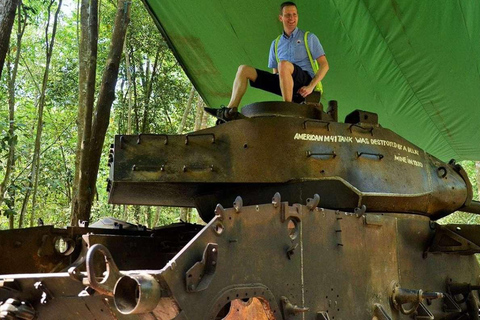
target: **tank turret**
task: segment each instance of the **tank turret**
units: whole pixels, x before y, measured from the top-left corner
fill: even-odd
[[[274,192],[280,192],[285,200],[291,203],[302,203],[312,194],[319,194],[325,207],[340,210],[352,210],[363,205],[373,212],[416,213],[436,219],[470,205],[472,198],[472,189],[465,171],[453,161],[444,163],[378,123],[378,116],[373,113],[357,110],[347,116],[344,123],[337,122],[335,106],[327,113],[315,106],[273,102],[263,102],[246,106],[241,110],[244,116],[234,121],[186,135],[117,135],[111,157],[112,162],[109,185],[110,203],[196,207],[205,221],[209,221],[213,216],[215,206],[219,203],[226,207],[230,206],[236,195],[241,195],[245,205],[268,202]]]

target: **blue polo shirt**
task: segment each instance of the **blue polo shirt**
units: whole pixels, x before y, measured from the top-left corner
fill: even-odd
[[[309,73],[312,78],[315,76],[304,44],[304,36],[305,32],[296,27],[289,38],[284,32],[279,40],[278,47],[278,56],[280,61],[286,60],[299,66],[303,70]],[[322,46],[318,38],[310,32],[307,37],[310,50],[313,59],[315,60],[325,54]],[[274,68],[279,69],[275,55],[275,39],[271,45],[269,56],[268,68]]]

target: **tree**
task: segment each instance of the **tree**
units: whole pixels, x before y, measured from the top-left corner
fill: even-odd
[[[14,168],[15,160],[15,148],[17,141],[17,137],[15,133],[15,88],[16,80],[20,58],[20,54],[22,45],[22,38],[25,31],[27,17],[25,11],[22,13],[22,6],[21,3],[18,7],[17,41],[16,44],[15,57],[12,69],[8,68],[8,94],[9,116],[8,147],[8,154],[6,166],[5,175],[0,185],[0,204],[4,201],[4,197],[11,174]],[[13,217],[14,212],[13,205],[14,205],[13,201],[7,205],[9,208],[7,212],[9,216],[9,227],[13,229],[14,221]]]
[[[182,134],[184,130],[187,120],[192,104],[196,91],[193,85],[190,91],[189,97],[181,122],[177,131],[178,134]]]
[[[475,177],[477,182],[478,190],[478,199],[480,199],[480,161],[476,161],[475,164],[476,168]]]
[[[11,33],[15,17],[15,12],[17,7],[19,3],[19,0],[0,0],[0,78],[2,73],[2,72],[7,52],[8,52]]]
[[[76,122],[77,128],[77,140],[75,158],[75,168],[72,192],[72,200],[78,196],[78,186],[80,171],[80,163],[84,138],[85,116],[87,89],[87,82],[89,61],[88,57],[89,51],[89,40],[90,36],[89,25],[89,0],[79,0],[80,10],[80,21],[77,20],[77,25],[80,24],[80,34],[78,41],[78,57],[79,61],[78,84],[78,109]],[[74,212],[74,205],[75,201],[71,201],[71,212]]]
[[[91,128],[90,138],[86,141],[87,145],[82,151],[81,154],[78,196],[75,199],[72,222],[75,226],[79,220],[89,221],[101,155],[106,133],[109,123],[111,107],[115,97],[115,90],[126,31],[130,18],[130,3],[123,0],[118,0],[117,5],[117,12],[111,42],[109,54],[103,76],[96,107],[96,111]],[[87,130],[85,127],[84,132],[84,138]],[[91,124],[86,121],[85,126]],[[84,116],[87,120],[89,115]]]
[[[89,169],[88,152],[91,141],[92,122],[95,92],[97,62],[98,40],[98,0],[91,0],[90,4],[88,0],[82,0],[81,13],[81,37],[79,49],[79,58],[80,62],[79,71],[79,101],[78,122],[81,133],[78,134],[76,167],[75,174],[74,188],[75,200],[72,203],[73,213],[77,209],[76,205],[76,199],[83,199],[87,197],[86,192],[88,181],[85,176],[89,174]],[[72,225],[76,225],[78,221],[72,221]],[[81,173],[85,174],[81,180]],[[77,215],[72,214],[72,219]]]
[[[149,119],[148,115],[150,110],[150,100],[152,92],[153,84],[157,71],[161,49],[159,45],[156,54],[154,64],[152,72],[149,78],[149,69],[147,64],[145,79],[144,83],[145,83],[145,92],[144,110],[142,130],[143,133],[149,133]],[[163,63],[163,56],[161,60]]]
[[[49,29],[51,13],[52,8],[56,0],[51,0],[48,6],[48,13],[47,24],[45,30],[45,51],[46,65],[44,71],[38,107],[38,116],[34,150],[32,163],[31,167],[30,186],[27,191],[22,206],[19,222],[19,228],[23,227],[23,221],[31,192],[33,188],[32,210],[30,218],[30,226],[33,226],[36,198],[38,183],[38,177],[40,162],[40,155],[41,141],[43,126],[43,115],[45,104],[47,87],[54,44],[58,21],[58,17],[63,0],[59,0],[57,8],[54,15],[52,32],[49,37]]]

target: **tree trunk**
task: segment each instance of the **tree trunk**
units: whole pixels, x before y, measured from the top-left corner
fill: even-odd
[[[191,213],[191,208],[182,207],[181,209],[180,207],[180,221],[183,222],[189,223],[190,221],[189,217]]]
[[[17,7],[19,3],[19,0],[0,0],[0,78],[3,70],[4,63],[9,47],[10,36],[15,18],[15,12]]]
[[[107,60],[107,64],[103,74],[101,86],[97,103],[95,116],[93,122],[91,138],[89,145],[89,149],[82,152],[89,152],[88,159],[88,174],[81,173],[80,178],[79,185],[87,185],[88,198],[79,201],[78,208],[78,213],[74,218],[74,225],[80,220],[89,221],[91,209],[97,177],[104,140],[109,123],[111,107],[115,97],[115,90],[126,31],[130,17],[130,3],[123,0],[118,0],[117,7],[117,11],[109,54]],[[86,179],[86,184],[83,180]]]
[[[152,84],[156,75],[156,72],[158,64],[161,48],[159,45],[156,54],[153,68],[151,76],[149,78],[149,63],[147,63],[146,78],[145,76],[146,82],[146,93],[144,99],[144,111],[142,129],[142,133],[149,133],[149,125],[150,125],[148,116],[150,99],[152,91]],[[162,63],[163,61],[163,55],[162,57]]]
[[[15,133],[15,87],[20,57],[22,38],[25,30],[26,22],[26,14],[22,21],[21,9],[22,8],[21,3],[18,7],[18,25],[17,34],[16,53],[12,73],[9,67],[8,88],[9,121],[8,144],[8,155],[5,174],[4,178],[0,185],[0,205],[3,203],[5,194],[10,177],[15,165],[15,149],[17,141],[17,137]],[[9,214],[10,227],[13,228],[13,213]]]
[[[143,96],[143,102],[141,99],[140,104],[140,106],[143,106],[143,115],[141,115],[141,119],[138,120],[141,121],[141,127],[140,132],[142,133],[146,133],[147,122],[146,121],[146,115],[148,111],[148,105],[145,105],[146,102],[145,97],[146,95],[149,76],[150,66],[150,59],[146,56],[146,61],[142,61],[142,59],[140,59],[140,64],[138,69],[139,81],[142,88]]]
[[[476,180],[478,191],[478,198],[476,199],[480,200],[480,161],[476,161],[475,163],[476,169]]]
[[[65,154],[64,147],[61,141],[59,145],[62,157],[63,164],[63,168],[65,173],[65,195],[66,195],[69,202],[70,204],[72,201],[72,194],[71,192],[72,188],[71,184],[69,180],[68,174],[69,170],[67,160]]]
[[[9,227],[10,229],[14,229],[14,216],[15,215],[11,214],[9,216]],[[15,192],[16,194],[15,190],[13,190],[11,200],[11,204],[13,208],[15,205]]]
[[[181,122],[177,131],[178,135],[179,134],[183,133],[186,123],[191,107],[194,97],[195,93],[195,89],[192,85],[192,88],[190,92],[188,101],[186,106],[184,112]]]
[[[72,225],[78,225],[78,219],[75,220],[81,210],[81,205],[89,201],[93,201],[93,195],[95,192],[95,188],[89,188],[88,182],[91,174],[95,175],[98,173],[90,171],[90,146],[92,138],[92,126],[93,112],[95,93],[95,81],[97,61],[98,35],[98,0],[91,0],[89,8],[89,26],[88,49],[87,79],[85,101],[85,112],[83,122],[84,129],[83,134],[80,162],[80,168],[78,186],[78,192],[73,211]]]
[[[122,205],[122,219],[120,220],[127,221],[127,213],[128,213],[127,209],[127,205]]]
[[[71,210],[71,225],[74,225],[73,220],[75,209],[77,203],[80,168],[80,160],[81,162],[85,118],[85,104],[87,92],[88,59],[89,27],[88,23],[89,21],[89,0],[79,0],[80,4],[80,23],[79,56],[79,80],[78,103],[78,109],[76,122],[77,128],[77,142],[76,146],[75,169],[72,193]]]
[[[32,203],[29,227],[33,227],[35,213],[36,203],[36,198],[38,187],[39,168],[40,166],[40,156],[41,138],[41,134],[39,137],[38,153],[34,150],[34,161],[35,159],[34,165],[36,169],[33,182],[33,187],[32,192],[33,190]],[[37,149],[37,144],[35,144],[35,150]],[[32,174],[33,176],[33,171]]]
[[[133,84],[134,104],[135,123],[135,132],[138,133],[140,132],[140,119],[137,100],[138,94],[137,96],[136,76],[135,60],[134,58],[133,51],[132,53],[132,68],[133,78],[132,80]]]
[[[126,69],[127,80],[128,84],[127,91],[128,109],[127,118],[127,125],[126,132],[128,135],[132,134],[132,121],[133,99],[133,88],[131,72],[130,63],[130,55],[127,46],[127,37],[126,37],[124,45],[124,50]]]
[[[139,205],[135,205],[134,208],[133,213],[134,223],[138,225],[139,223],[140,225],[140,207]]]
[[[191,221],[191,216],[192,208],[180,208],[180,220],[181,222],[190,223]]]
[[[200,129],[204,129],[207,128],[208,124],[209,115],[205,112],[204,111],[205,104],[203,100],[202,101],[202,106],[203,116],[202,120],[201,127]]]
[[[149,229],[152,228],[152,219],[151,208],[152,207],[149,206],[145,207],[145,224]]]
[[[51,9],[55,1],[53,0],[49,3],[47,25],[45,29],[46,59],[46,64],[42,84],[38,107],[38,117],[34,151],[33,154],[32,167],[29,185],[30,186],[25,195],[24,203],[22,206],[22,211],[20,215],[19,228],[23,227],[23,220],[32,188],[33,190],[32,210],[30,218],[30,226],[33,226],[34,214],[36,198],[36,194],[38,183],[38,177],[40,158],[41,137],[43,126],[43,114],[45,103],[45,95],[48,81],[51,58],[53,52],[53,48],[57,26],[59,12],[62,4],[62,0],[59,0],[58,6],[54,16],[52,33],[50,39],[48,33],[50,21]]]
[[[203,118],[203,102],[200,96],[198,96],[197,104],[196,107],[196,111],[194,127],[194,131],[196,131],[200,130],[202,124]]]
[[[155,215],[154,220],[152,226],[152,228],[155,228],[157,226],[159,218],[161,211],[161,207],[159,206],[157,206],[155,211]]]

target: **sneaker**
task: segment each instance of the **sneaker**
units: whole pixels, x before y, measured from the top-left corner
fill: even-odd
[[[205,112],[215,117],[223,122],[227,122],[233,120],[244,118],[244,117],[239,111],[238,113],[238,108],[234,107],[232,108],[228,108],[224,106],[219,107],[221,108],[212,108],[204,107]]]

